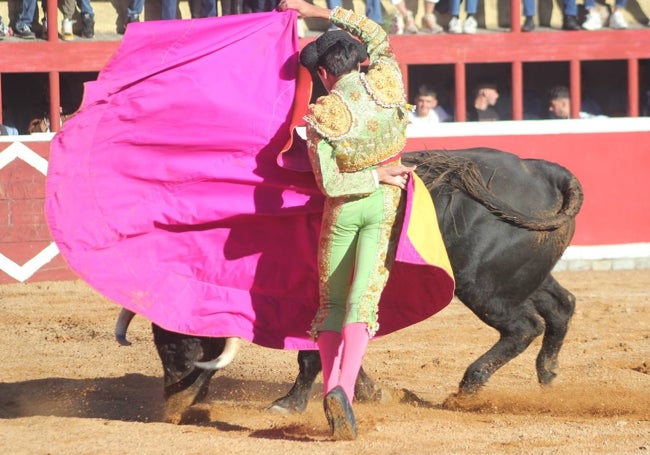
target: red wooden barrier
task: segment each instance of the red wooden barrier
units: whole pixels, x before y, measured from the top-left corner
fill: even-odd
[[[407,144],[407,151],[429,149],[453,149],[482,146],[505,150],[526,158],[541,158],[560,163],[577,175],[584,187],[585,201],[577,220],[577,227],[572,246],[650,244],[650,181],[647,177],[650,161],[647,145],[650,141],[650,118],[621,119],[466,123],[439,124],[429,137],[411,137]],[[45,177],[49,152],[49,136],[45,135],[45,141],[38,141],[28,136],[18,137],[26,142],[12,142],[7,139],[0,140],[0,284],[21,281],[59,280],[75,278],[59,254],[49,235],[42,208],[45,194]]]

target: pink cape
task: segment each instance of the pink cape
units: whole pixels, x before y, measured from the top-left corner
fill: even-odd
[[[270,348],[315,349],[307,333],[318,305],[317,244],[323,199],[310,172],[300,172],[279,167],[279,153],[290,138],[292,111],[297,91],[298,43],[295,12],[273,12],[197,20],[159,21],[131,24],[120,47],[96,80],[87,84],[82,107],[53,139],[46,191],[46,215],[52,236],[70,267],[100,293],[169,330],[201,336],[237,336]],[[380,306],[380,336],[430,317],[449,302],[454,290],[448,267],[429,267],[409,239],[405,228],[398,258]],[[294,152],[305,146],[294,140]]]

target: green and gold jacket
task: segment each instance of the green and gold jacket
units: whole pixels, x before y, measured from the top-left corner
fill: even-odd
[[[322,191],[330,197],[372,193],[377,187],[370,170],[378,164],[399,156],[406,142],[406,129],[409,107],[405,100],[401,71],[390,47],[386,32],[375,22],[363,16],[339,7],[333,10],[330,18],[332,23],[358,37],[368,46],[369,66],[366,72],[353,71],[339,79],[329,94],[321,97],[310,107],[305,119],[307,123],[307,137],[312,165]]]

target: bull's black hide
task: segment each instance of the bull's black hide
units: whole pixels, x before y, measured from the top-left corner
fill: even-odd
[[[486,383],[494,372],[526,349],[535,338],[544,333],[543,343],[535,364],[540,384],[549,384],[555,376],[559,352],[563,343],[576,299],[549,274],[570,242],[583,197],[580,184],[568,170],[556,164],[541,160],[523,160],[511,154],[491,149],[470,150],[414,152],[404,155],[403,162],[418,165],[416,171],[428,187],[435,202],[439,223],[455,276],[457,297],[485,323],[499,331],[501,339],[468,367],[458,389],[461,394],[473,393]],[[197,400],[199,391],[204,391],[211,376],[200,374],[189,360],[212,358],[223,349],[223,341],[204,339],[191,343],[192,337],[170,333],[154,326],[156,342],[165,369],[165,394],[172,415]],[[273,403],[275,410],[300,411],[305,410],[309,393],[321,367],[317,351],[305,351],[298,354],[299,374],[289,394]],[[361,370],[356,391],[367,396],[373,389],[373,383]],[[173,399],[181,393],[183,400]]]

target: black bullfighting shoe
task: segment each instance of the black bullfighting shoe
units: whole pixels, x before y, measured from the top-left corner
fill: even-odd
[[[357,436],[357,430],[355,418],[349,401],[343,389],[338,385],[326,395],[324,401],[324,410],[334,439],[339,440],[354,440]]]

